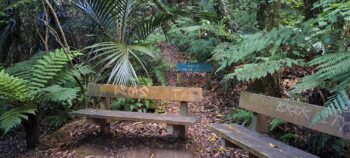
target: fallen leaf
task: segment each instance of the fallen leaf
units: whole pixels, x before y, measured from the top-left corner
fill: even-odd
[[[274,144],[270,143],[269,142],[269,146],[273,148],[278,148],[278,146]]]

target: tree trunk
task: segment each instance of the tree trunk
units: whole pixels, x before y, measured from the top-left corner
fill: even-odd
[[[269,0],[264,0],[263,2],[262,0],[258,6],[257,14],[258,28],[262,30],[266,29],[269,31],[273,29],[274,28],[278,28],[279,26],[280,16],[280,12],[281,4],[280,0],[272,2],[267,1]]]
[[[305,20],[308,20],[312,18],[315,18],[320,11],[318,8],[314,8],[313,4],[318,1],[316,0],[303,0],[304,6],[304,14]]]
[[[26,140],[27,148],[30,149],[34,149],[38,146],[39,142],[40,131],[39,128],[39,122],[38,115],[28,114],[28,120],[27,120],[23,123],[25,130],[26,136]]]

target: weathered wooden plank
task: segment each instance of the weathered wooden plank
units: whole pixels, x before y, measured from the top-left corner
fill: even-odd
[[[176,71],[181,72],[211,72],[212,70],[212,68],[210,64],[202,63],[178,63],[176,66]]]
[[[265,115],[284,120],[288,122],[303,126],[314,130],[340,137],[346,139],[350,140],[350,120],[348,120],[350,113],[345,111],[342,115],[337,115],[333,117],[327,118],[327,119],[314,124],[312,124],[312,120],[315,115],[322,110],[323,107],[304,103],[288,100],[251,93],[245,92],[241,93],[239,106],[242,108]]]
[[[139,121],[148,122],[164,123],[168,124],[179,125],[193,125],[197,120],[197,118],[193,116],[175,115],[163,115],[151,113],[128,112],[124,111],[113,111],[109,110],[91,109],[83,109],[81,110],[76,111],[69,113],[73,116],[78,117],[96,118],[100,119],[117,120]]]
[[[200,88],[171,87],[151,86],[131,86],[131,87],[120,85],[98,84],[94,84],[90,83],[88,87],[88,96],[111,97],[124,97],[128,98],[149,99],[161,100],[176,101],[181,101],[198,102],[202,101],[203,96],[202,95],[202,89]]]
[[[258,157],[269,158],[317,158],[317,156],[311,154],[276,140],[268,137],[268,136],[260,134],[237,124],[228,125],[226,124],[209,124],[209,129],[217,134],[221,137],[245,149],[250,153]]]

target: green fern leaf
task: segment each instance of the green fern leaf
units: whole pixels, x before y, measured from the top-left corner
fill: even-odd
[[[69,105],[72,105],[73,100],[76,99],[77,99],[80,89],[78,88],[66,88],[56,85],[52,85],[54,86],[47,87],[40,90],[40,92],[39,97],[43,99],[40,100],[48,102],[65,103]]]
[[[23,120],[27,120],[28,118],[29,117],[25,114],[34,114],[35,116],[37,109],[36,111],[36,107],[30,106],[20,106],[22,107],[15,108],[5,112],[1,115],[0,116],[0,128],[4,129],[5,133],[6,133],[11,129],[21,124]]]
[[[29,101],[30,97],[29,95],[31,90],[29,86],[27,81],[24,80],[17,77],[11,76],[4,71],[5,70],[0,70],[0,90],[1,88],[0,95],[0,99],[10,100],[14,101],[15,100],[21,102]]]
[[[82,55],[78,52],[71,52],[68,54],[65,53],[63,49],[57,49],[53,52],[50,52],[39,59],[35,61],[37,62],[33,65],[33,76],[30,80],[30,82],[35,90],[37,90],[41,88],[43,88],[48,85],[49,81],[53,80],[60,73],[61,73],[64,68],[68,63],[71,60],[75,57],[79,55]]]
[[[343,112],[348,111],[349,111],[350,107],[350,100],[348,95],[346,91],[345,90],[341,90],[335,95],[329,98],[325,105],[324,109],[322,111],[315,115],[312,121],[312,124],[314,124],[318,122],[326,119],[329,117],[337,115],[341,115]]]

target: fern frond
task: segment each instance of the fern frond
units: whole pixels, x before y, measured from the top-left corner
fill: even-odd
[[[0,99],[5,99],[15,100],[21,102],[29,101],[30,97],[29,95],[31,90],[27,81],[24,80],[17,77],[12,76],[8,74],[3,70],[0,70]]]
[[[288,123],[286,121],[279,119],[272,119],[272,120],[269,125],[270,125],[270,131],[274,131],[278,126]]]
[[[341,115],[343,112],[348,111],[349,111],[350,107],[350,100],[348,95],[346,91],[345,90],[341,90],[335,95],[329,98],[325,105],[324,109],[322,111],[315,115],[312,121],[313,124],[326,119],[329,117],[337,115]]]
[[[1,115],[0,116],[0,128],[4,129],[5,133],[7,133],[10,129],[15,127],[22,123],[23,118],[25,120],[29,119],[27,118],[29,117],[25,114],[31,114],[35,115],[37,110],[36,111],[36,107],[30,106],[22,106],[15,108],[5,112]]]
[[[293,93],[300,92],[307,89],[311,89],[315,87],[319,86],[326,82],[333,82],[337,84],[338,85],[333,88],[328,88],[332,91],[336,91],[348,88],[348,86],[350,83],[350,52],[342,52],[338,53],[334,53],[325,55],[318,57],[313,60],[309,62],[309,65],[317,65],[317,67],[318,71],[314,74],[307,76],[302,79],[300,83],[298,83],[292,91]]]
[[[167,64],[161,64],[161,65],[154,67],[153,72],[155,75],[157,79],[161,84],[162,86],[166,86],[168,83],[167,79],[166,78],[166,74],[165,74],[171,67],[171,65]]]
[[[298,45],[308,48],[312,45],[307,45],[308,41],[300,37],[301,30],[290,27],[283,27],[279,29],[274,29],[269,32],[258,32],[254,34],[245,35],[241,37],[241,39],[234,43],[224,43],[217,46],[213,53],[213,59],[221,64],[217,71],[223,70],[224,68],[229,67],[233,64],[235,64],[240,61],[250,62],[253,59],[249,57],[257,57],[255,56],[263,57],[267,57],[276,55],[277,53],[283,45]],[[292,56],[292,53],[289,54]]]
[[[18,77],[25,80],[30,80],[32,77],[32,67],[35,62],[35,60],[29,60],[25,61],[17,63],[13,66],[6,69],[6,72],[16,77]]]
[[[71,60],[75,57],[79,55],[82,55],[78,52],[71,52],[70,54],[66,54],[63,49],[57,49],[53,52],[50,52],[46,55],[36,61],[36,62],[33,66],[33,76],[30,81],[32,87],[36,90],[40,88],[43,88],[48,85],[49,81],[56,77],[68,63]]]
[[[241,67],[237,68],[236,68],[234,73],[227,74],[224,79],[224,80],[228,80],[233,78],[235,77],[240,81],[247,81],[264,77],[275,72],[285,65],[280,61],[273,60],[273,61],[264,62],[262,63],[258,63],[246,64]]]
[[[242,124],[250,125],[251,122],[253,118],[253,113],[250,111],[242,109],[238,109],[236,110],[235,111],[233,115],[232,113],[232,119],[236,121],[237,122],[244,123]]]
[[[94,74],[93,68],[89,65],[79,64],[76,65],[75,64],[73,68],[69,68],[66,66],[64,70],[60,73],[55,78],[51,83],[58,84],[56,85],[61,85],[68,82],[75,82],[74,79],[75,78],[81,81],[83,80],[83,78],[91,74]]]
[[[300,83],[296,84],[290,92],[293,93],[299,93],[306,90],[311,89],[312,89],[319,86],[323,83],[322,80],[321,80],[315,75],[310,75],[308,76],[307,76],[303,78],[302,79]]]
[[[40,92],[39,97],[40,97],[42,101],[52,102],[61,103],[67,103],[68,105],[72,105],[72,101],[75,99],[77,99],[79,91],[80,91],[79,88],[66,88],[56,85],[52,85],[54,86],[47,87],[40,90]]]

